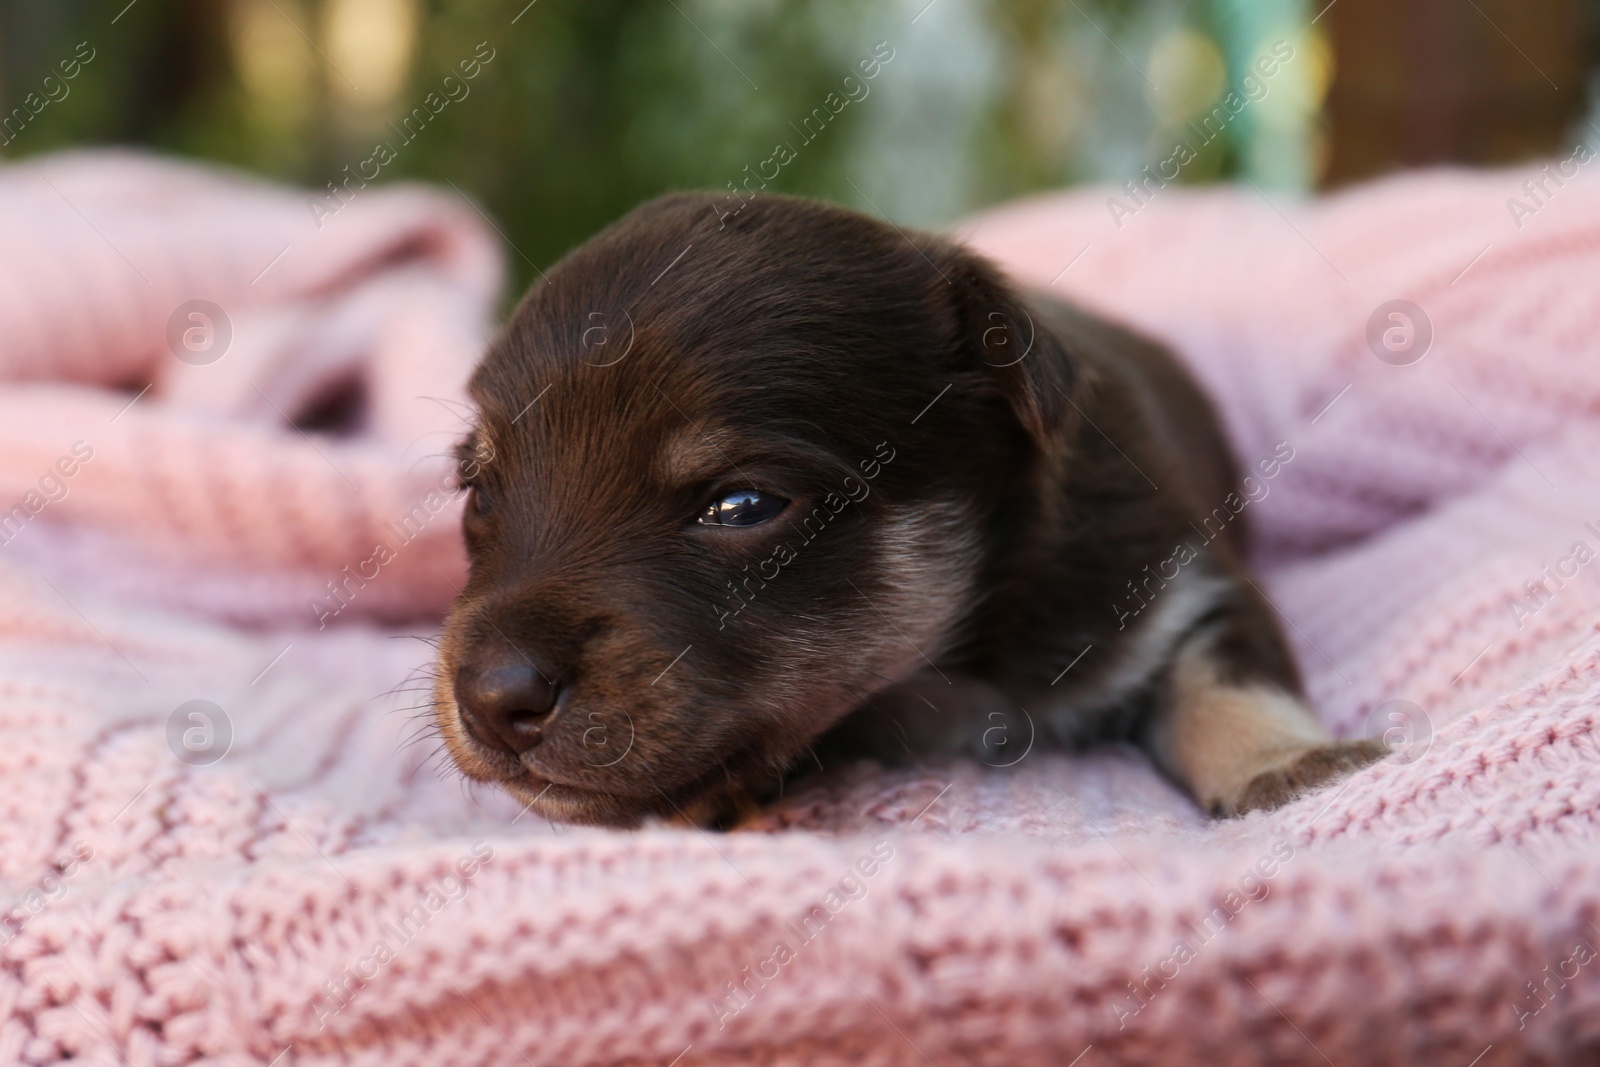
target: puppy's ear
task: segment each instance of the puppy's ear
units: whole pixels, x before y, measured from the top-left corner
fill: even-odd
[[[1074,405],[1080,374],[1076,359],[1014,285],[988,259],[960,246],[946,245],[944,265],[940,268],[952,292],[961,338],[969,364],[991,376],[1024,428],[1040,447],[1048,451],[1071,428],[1077,415]]]

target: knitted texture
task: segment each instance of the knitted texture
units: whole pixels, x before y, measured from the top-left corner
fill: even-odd
[[[1600,1057],[1600,749],[1600,467],[1600,303],[1600,192],[1587,176],[1548,188],[1519,229],[1505,205],[1531,173],[1432,173],[1394,179],[1314,204],[1266,203],[1253,192],[1159,190],[1118,226],[1101,190],[1016,204],[960,228],[1018,277],[1069,295],[1171,342],[1218,397],[1243,462],[1294,451],[1250,502],[1263,588],[1284,617],[1320,714],[1342,736],[1392,731],[1401,753],[1278,812],[1210,823],[1127,748],[892,771],[859,764],[803,782],[749,831],[718,835],[658,827],[627,833],[553,826],[491,790],[465,790],[444,765],[408,688],[426,684],[429,636],[464,569],[443,453],[463,425],[462,384],[486,337],[501,277],[492,230],[457,196],[403,188],[363,189],[319,228],[302,196],[211,171],[129,156],[56,157],[0,170],[0,525],[16,501],[27,517],[0,534],[0,891],[0,1063],[499,1065],[732,1064],[1578,1064]],[[167,320],[195,298],[224,309],[233,335],[221,359],[197,365],[175,358]],[[1431,322],[1431,348],[1411,365],[1367,336],[1374,310],[1396,298],[1415,302]],[[289,424],[342,382],[366,397],[359,433],[302,433]],[[363,569],[383,542],[394,558]]]

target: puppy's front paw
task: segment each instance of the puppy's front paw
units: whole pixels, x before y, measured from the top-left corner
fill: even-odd
[[[694,829],[721,831],[732,831],[750,823],[763,813],[763,805],[758,798],[742,790],[710,795],[694,801],[674,806],[674,812],[665,819],[666,825]]]
[[[1273,810],[1304,794],[1356,771],[1389,754],[1389,748],[1378,738],[1351,741],[1339,741],[1316,745],[1295,753],[1282,763],[1256,774],[1232,803],[1219,805],[1221,815],[1240,815],[1253,811]]]

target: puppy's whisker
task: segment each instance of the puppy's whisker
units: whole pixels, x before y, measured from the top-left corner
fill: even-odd
[[[442,639],[442,635],[401,634],[399,635],[390,635],[389,640],[415,640],[429,645],[433,647],[437,647]]]
[[[419,393],[416,398],[432,402],[448,413],[457,418],[465,425],[470,427],[478,414],[473,406],[467,403]]]

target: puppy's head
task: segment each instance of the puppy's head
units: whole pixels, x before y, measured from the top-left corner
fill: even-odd
[[[734,214],[713,195],[680,194],[643,206],[565,258],[523,300],[471,381],[480,416],[461,457],[470,489],[464,523],[472,576],[448,618],[436,676],[437,718],[452,757],[468,777],[498,782],[546,816],[627,826],[649,815],[701,817],[725,800],[768,784],[825,729],[875,691],[904,679],[958,645],[982,570],[997,550],[996,519],[1063,424],[1072,383],[1069,364],[989,265],[955,246],[831,206],[779,197],[758,197]]]

